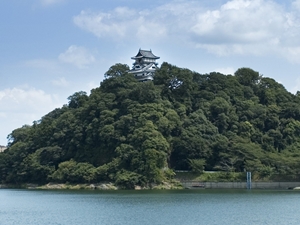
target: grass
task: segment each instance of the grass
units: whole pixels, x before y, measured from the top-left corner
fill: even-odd
[[[241,182],[246,180],[246,175],[245,173],[231,172],[205,172],[201,173],[189,172],[177,172],[175,178],[181,181],[186,180],[194,181],[209,182]]]

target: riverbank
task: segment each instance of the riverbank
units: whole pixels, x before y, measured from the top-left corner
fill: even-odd
[[[62,184],[48,183],[48,184],[40,186],[34,187],[27,187],[30,189],[63,189],[78,190],[82,189],[91,190],[119,190],[124,189],[124,188],[117,186],[112,183],[107,183],[87,184]],[[141,187],[143,186],[138,186],[138,185],[133,188],[136,190],[152,190],[150,189],[157,190],[172,190],[176,189],[176,190],[185,188],[179,183],[174,183],[164,182],[161,184],[151,184],[151,186]]]
[[[106,182],[108,183],[85,184],[74,184],[54,183],[50,183],[43,185],[32,184],[12,185],[0,185],[0,189],[16,188],[29,189],[51,190],[120,190],[124,189],[124,188],[117,186],[110,182]],[[143,187],[138,185],[133,188],[136,190],[175,190],[184,189],[184,188],[181,183],[177,182],[164,182],[160,184],[152,184],[148,186]]]
[[[203,188],[208,189],[247,189],[247,185],[246,182],[209,182],[189,181],[182,181],[182,185],[187,189]],[[252,182],[251,185],[251,189],[292,189],[299,190],[300,184],[300,182]]]
[[[168,182],[164,182],[161,184],[152,184],[146,187],[139,186],[135,186],[133,190],[169,190],[192,189],[247,189],[247,185],[246,182],[210,182],[188,181],[182,181],[181,183],[177,182],[170,183]],[[44,185],[31,184],[13,185],[0,185],[0,189],[13,189],[17,188],[28,189],[53,190],[123,190],[124,188],[116,186],[112,183],[83,184],[71,184],[53,183],[49,183]],[[251,189],[281,189],[300,190],[300,182],[251,182]]]

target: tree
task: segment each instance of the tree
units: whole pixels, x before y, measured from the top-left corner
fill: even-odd
[[[217,129],[207,118],[204,114],[202,110],[197,110],[189,115],[183,122],[180,134],[178,137],[173,138],[173,151],[170,158],[172,167],[178,170],[188,170],[190,167],[188,159],[197,159],[201,158],[206,159],[210,158],[212,154],[212,143],[218,133]]]
[[[251,86],[256,85],[259,81],[261,77],[260,77],[259,73],[249,68],[241,68],[237,70],[234,75],[235,75],[240,83],[241,84],[247,86]]]
[[[72,108],[78,108],[83,106],[83,105],[88,99],[87,93],[83,91],[79,91],[81,92],[77,92],[72,95],[68,97],[69,103],[69,107]]]
[[[202,173],[203,173],[205,164],[205,160],[203,159],[188,159],[189,163],[190,166],[193,172]]]
[[[214,72],[204,75],[166,63],[163,63],[154,76],[154,82],[139,83],[128,71],[129,67],[123,64],[115,64],[106,73],[106,79],[101,82],[100,87],[93,89],[89,95],[82,91],[77,92],[70,96],[67,104],[50,112],[37,121],[33,122],[32,126],[27,125],[13,130],[9,136],[9,145],[7,150],[0,154],[0,182],[18,184],[28,182],[43,183],[53,181],[78,183],[89,182],[110,181],[127,188],[132,188],[136,185],[146,186],[152,183],[158,183],[172,178],[171,169],[187,170],[191,169],[201,171],[205,162],[205,168],[209,170],[216,169],[230,171],[241,171],[248,170],[257,171],[263,174],[274,173],[295,173],[299,171],[300,122],[299,93],[294,95],[286,91],[284,87],[273,79],[259,76],[259,73],[248,68],[238,69],[234,76]]]
[[[92,165],[88,163],[78,163],[73,160],[69,160],[71,161],[66,161],[59,164],[58,169],[50,176],[52,180],[61,182],[82,183],[89,183],[95,181],[96,175],[96,168]]]
[[[18,128],[12,131],[12,133],[8,135],[8,146],[10,146],[14,144],[14,143],[21,142],[26,142],[30,136],[31,129],[31,126],[27,125],[25,125],[20,128]]]
[[[104,75],[105,78],[117,77],[122,76],[126,74],[127,74],[130,69],[128,65],[119,63],[118,63],[114,65],[109,68],[109,69]]]

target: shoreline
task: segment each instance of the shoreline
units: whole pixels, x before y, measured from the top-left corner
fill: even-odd
[[[7,184],[0,184],[0,189],[25,189],[46,190],[177,190],[184,189],[183,185],[179,183],[172,183],[164,182],[161,184],[152,184],[150,188],[150,186],[145,187],[139,186],[138,185],[133,188],[135,189],[128,189],[120,187],[117,186],[110,182],[106,182],[108,183],[85,184],[78,184],[56,183],[50,183],[42,185],[28,183],[24,184],[17,185]]]
[[[0,184],[0,189],[25,189],[48,190],[167,190],[200,189],[247,189],[246,182],[208,182],[188,181],[184,181],[180,183],[171,183],[165,182],[161,184],[154,184],[146,187],[136,186],[132,189],[128,189],[117,186],[110,182],[105,183],[87,184],[77,184],[49,183],[44,185],[32,184],[30,183],[17,185],[7,184]],[[300,190],[300,182],[252,182],[251,189],[255,189],[278,190]]]
[[[247,189],[247,184],[244,180],[244,182],[209,182],[189,181],[181,181],[182,185],[187,189],[203,188],[208,189]],[[299,190],[300,188],[300,182],[284,182],[264,181],[255,181],[250,183],[250,189],[279,189],[283,190],[284,189],[288,189],[293,190],[291,189]]]

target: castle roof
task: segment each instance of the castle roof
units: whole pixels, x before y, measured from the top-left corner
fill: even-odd
[[[156,56],[152,53],[151,49],[150,51],[146,50],[141,50],[141,48],[135,57],[132,57],[132,59],[147,58],[154,59],[158,59],[161,58]]]

